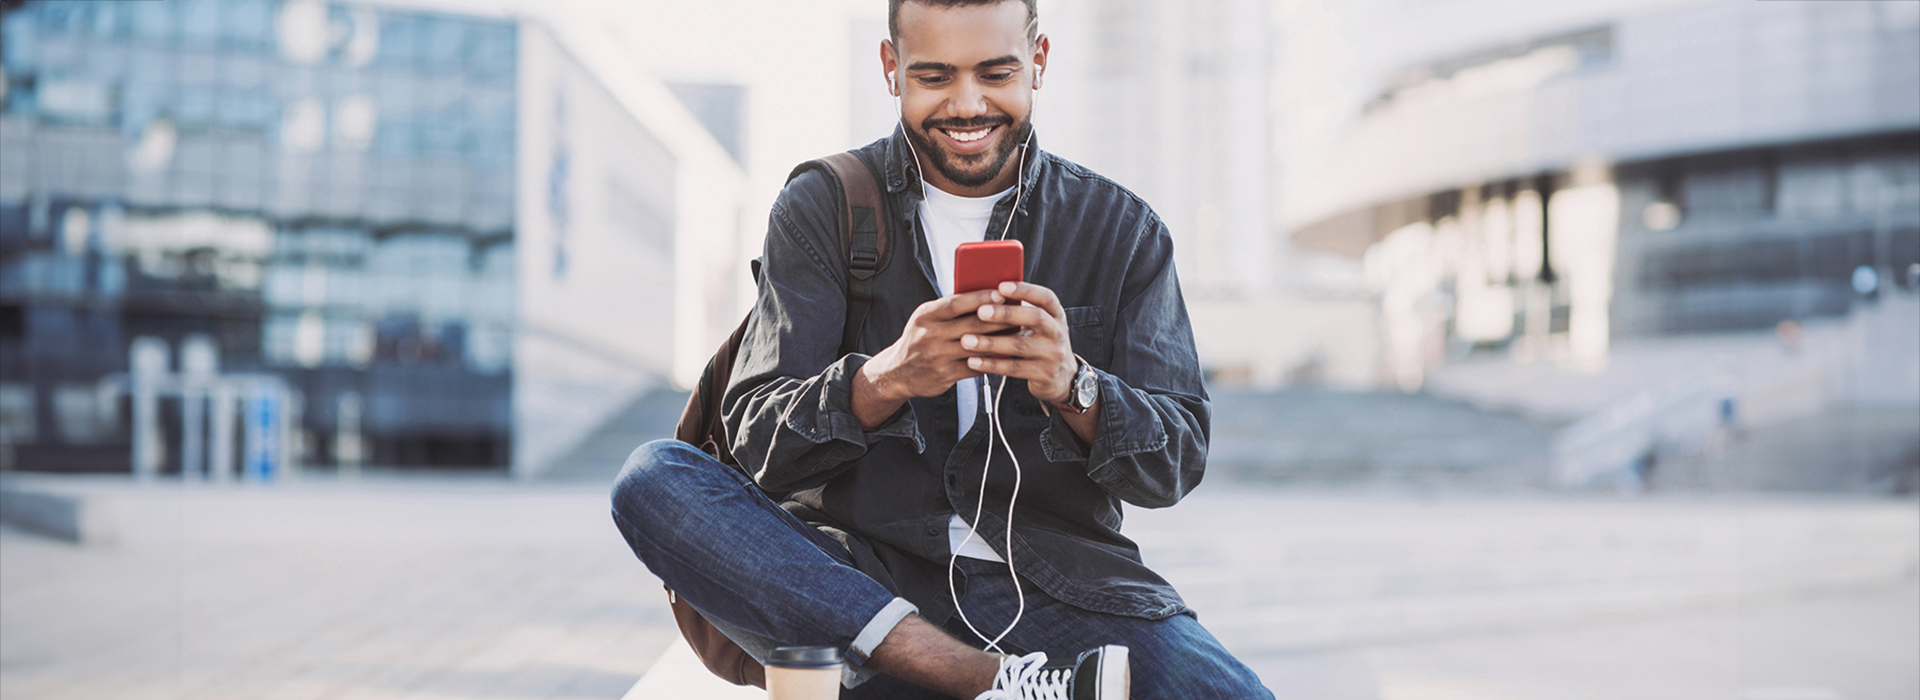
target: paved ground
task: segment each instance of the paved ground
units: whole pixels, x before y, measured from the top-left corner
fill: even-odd
[[[6,699],[225,698],[618,698],[674,634],[659,587],[629,555],[607,518],[604,498],[591,492],[525,491],[503,484],[372,483],[354,487],[310,484],[276,491],[199,489],[122,494],[114,502],[122,542],[110,548],[76,548],[9,531],[0,534],[0,614],[0,692]]]
[[[1397,700],[1723,699],[1730,700],[1909,700],[1920,695],[1920,599],[1907,532],[1920,538],[1920,506],[1911,501],[1770,498],[1763,501],[1503,499],[1428,500],[1253,490],[1214,483],[1174,510],[1131,513],[1127,529],[1282,698]],[[110,503],[120,538],[112,547],[76,547],[0,528],[0,697],[5,700],[159,698],[619,698],[675,637],[657,582],[633,561],[611,526],[599,490],[576,485],[526,486],[491,480],[369,480],[351,484],[313,482],[269,488],[65,483],[62,487]],[[1823,562],[1824,578],[1724,564],[1727,551],[1735,562]],[[1292,575],[1268,586],[1276,567],[1325,569],[1328,576]],[[1636,596],[1649,582],[1685,595]],[[1234,626],[1235,619],[1272,619],[1279,624]],[[1439,541],[1456,543],[1427,557]]]
[[[1352,649],[1256,657],[1250,662],[1283,700],[1743,700],[1907,700],[1920,697],[1920,587],[1910,581],[1899,585],[1723,608],[1500,634],[1476,635],[1414,643],[1378,644]]]

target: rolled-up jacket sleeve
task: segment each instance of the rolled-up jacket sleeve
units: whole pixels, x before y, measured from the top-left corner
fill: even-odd
[[[1057,413],[1042,438],[1048,454],[1057,462],[1084,457],[1088,476],[1123,501],[1154,509],[1174,505],[1197,486],[1204,474],[1210,427],[1210,405],[1201,375],[1190,322],[1174,268],[1170,235],[1157,217],[1148,217],[1125,282],[1125,292],[1111,339],[1112,359],[1105,368],[1096,368],[1099,380],[1099,423],[1092,445],[1083,447],[1068,424]]]
[[[847,307],[843,265],[837,243],[838,231],[820,227],[838,222],[838,215],[818,203],[838,201],[821,174],[810,171],[792,181],[772,208],[756,302],[721,404],[734,456],[764,490],[780,493],[818,486],[846,469],[875,442],[886,437],[902,437],[921,445],[911,406],[904,406],[874,431],[863,430],[851,407],[852,379],[869,357],[861,354],[841,354],[840,345]]]

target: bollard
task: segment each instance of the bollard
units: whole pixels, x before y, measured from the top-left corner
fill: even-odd
[[[338,396],[338,404],[334,453],[340,476],[345,479],[357,479],[360,475],[361,466],[364,458],[364,444],[361,437],[361,396],[355,391],[345,391]]]
[[[163,442],[158,423],[158,389],[168,370],[168,347],[164,339],[148,336],[134,338],[130,346],[130,389],[132,408],[132,451],[133,471],[137,479],[144,481],[153,479],[158,475],[163,458]]]
[[[213,340],[205,334],[194,334],[184,339],[181,346],[180,392],[182,404],[181,472],[184,481],[211,477],[213,469],[205,450],[206,427],[203,420],[205,406],[211,385],[218,380],[218,354]]]
[[[305,433],[302,429],[304,422],[305,396],[304,392],[281,385],[282,406],[278,426],[279,461],[283,478],[290,481],[297,481],[303,476],[303,462],[307,455],[308,446]]]
[[[277,479],[283,464],[282,415],[284,408],[284,391],[261,382],[250,383],[243,413],[244,460],[243,475],[250,482],[269,483]]]
[[[227,483],[233,479],[235,464],[234,446],[235,440],[235,413],[236,395],[232,380],[222,380],[214,383],[209,396],[209,410],[211,429],[208,470],[216,483]]]
[[[181,474],[182,481],[193,481],[205,479],[205,475],[203,410],[205,402],[204,394],[184,387],[181,393]]]

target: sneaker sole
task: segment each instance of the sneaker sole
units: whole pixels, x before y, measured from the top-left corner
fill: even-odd
[[[1130,700],[1130,665],[1128,659],[1128,646],[1108,645],[1103,648],[1102,659],[1100,667],[1098,691],[1095,696],[1101,700]]]

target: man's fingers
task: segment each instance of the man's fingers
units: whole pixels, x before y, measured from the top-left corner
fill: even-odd
[[[991,335],[969,334],[961,337],[961,347],[971,353],[985,355],[1006,355],[1023,358],[1041,357],[1058,354],[1049,352],[1057,344],[1032,334],[1023,332],[1018,334],[1000,335]]]
[[[968,315],[949,321],[928,323],[922,327],[928,341],[957,341],[965,335],[983,335],[1008,333],[1019,328],[1010,324],[982,321],[975,315]]]
[[[983,305],[976,310],[976,316],[995,323],[1041,329],[1051,330],[1052,326],[1047,321],[1061,321],[1059,317],[1037,306]]]
[[[995,290],[979,290],[974,292],[953,295],[928,302],[930,312],[939,320],[950,320],[973,314],[983,306],[999,303],[1004,298]]]
[[[951,366],[957,371],[952,373],[954,376],[943,380],[943,385],[950,386],[955,382],[978,377],[983,376],[983,372],[975,370],[963,359],[956,359]]]
[[[1058,298],[1049,288],[1028,282],[1002,282],[996,290],[1008,299],[1027,302],[1046,310],[1048,314],[1060,319],[1064,319],[1063,307]]]
[[[950,330],[957,336],[967,334],[990,334],[1007,332],[1018,328],[1016,324],[980,320],[975,314],[957,319],[951,323]]]
[[[1035,361],[1011,358],[971,357],[966,361],[969,369],[985,374],[993,374],[1017,378],[1034,379],[1040,375],[1027,376],[1040,364]]]

